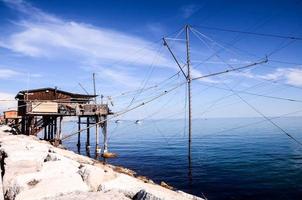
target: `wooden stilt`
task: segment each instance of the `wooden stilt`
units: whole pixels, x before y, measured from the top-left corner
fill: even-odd
[[[90,121],[88,116],[87,118],[86,124],[87,126],[87,133],[86,148],[87,150],[90,149],[90,128],[88,128],[90,125]]]
[[[107,118],[105,115],[102,129],[104,140],[104,142],[103,153],[107,153],[108,152],[108,148],[107,133],[107,123],[106,118]]]
[[[26,129],[25,126],[25,116],[22,116],[21,127],[21,133],[24,134],[25,134]]]
[[[48,139],[47,138],[47,124],[46,119],[47,118],[43,117],[43,121],[44,133],[44,140]]]
[[[50,118],[47,120],[49,121],[48,128],[47,140],[50,140],[51,136],[50,137],[51,131],[51,129]]]
[[[58,135],[58,139],[60,142],[61,144],[62,136],[62,122],[63,118],[64,117],[60,116],[59,121],[59,128]]]
[[[99,117],[100,116],[96,115],[96,121],[95,119],[96,123],[96,138],[95,139],[96,143],[95,147],[96,145],[96,153],[98,153],[99,155],[101,148],[100,150],[99,143]]]
[[[54,139],[53,138],[54,127],[53,124],[53,118],[51,118],[51,122],[50,129],[51,130],[50,133],[50,140]]]
[[[78,132],[79,130],[78,135],[78,141],[77,146],[80,147],[81,143],[80,145],[81,141],[80,143],[80,137],[81,123],[81,118],[79,115],[78,120]]]
[[[54,137],[56,140],[57,136],[57,117],[54,117]]]

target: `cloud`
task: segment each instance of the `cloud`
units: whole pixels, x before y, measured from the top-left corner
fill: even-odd
[[[274,71],[274,72],[258,76],[261,78],[271,80],[283,80],[288,84],[295,86],[302,86],[302,69],[300,68],[279,68]]]
[[[297,67],[298,68],[278,68],[273,71],[269,73],[263,74],[259,74],[253,73],[251,69],[249,70],[242,71],[238,72],[234,72],[230,73],[230,76],[235,76],[242,77],[242,76],[247,78],[254,79],[262,79],[276,81],[284,82],[284,83],[295,86],[302,86],[302,69]]]
[[[56,22],[58,19],[54,16],[45,13],[39,9],[32,6],[28,3],[26,1],[20,0],[0,0],[0,1],[4,2],[7,6],[21,13],[26,14],[27,17],[37,20],[44,20]]]
[[[20,73],[16,71],[10,69],[0,68],[0,79],[5,79],[10,78],[15,76],[20,75]]]
[[[165,27],[160,23],[151,23],[146,25],[147,30],[153,34],[153,35],[157,36],[162,37],[166,31]]]
[[[192,78],[200,77],[206,75],[204,74],[198,70],[194,68],[191,68],[191,72]],[[201,79],[196,79],[199,81],[211,83],[216,83],[220,82],[211,78],[203,78]]]
[[[137,75],[143,73],[145,67],[153,66],[159,68],[165,68],[177,70],[176,66],[171,57],[158,52],[161,42],[156,44],[144,38],[117,30],[101,27],[97,27],[90,24],[67,20],[58,17],[44,12],[24,1],[20,0],[3,0],[9,7],[17,11],[19,15],[26,16],[13,24],[19,26],[9,35],[0,35],[0,47],[8,49],[21,55],[37,59],[43,59],[59,61],[71,61],[77,64],[75,67],[92,71],[103,73],[106,77],[113,84],[123,83],[124,86],[133,87],[139,83],[143,77]],[[159,31],[159,25],[148,27],[154,32]],[[120,71],[121,65],[125,69]]]
[[[186,19],[190,17],[194,14],[199,11],[201,7],[196,5],[190,4],[192,5],[187,5],[182,7],[181,10],[183,18],[185,18]]]
[[[41,74],[35,73],[30,73],[22,71],[18,71],[11,69],[7,67],[5,68],[0,68],[0,80],[2,79],[7,80],[5,79],[16,80],[27,80],[29,78],[41,78],[42,76]]]
[[[21,12],[29,15],[32,19],[19,22],[18,24],[23,30],[16,32],[0,41],[0,45],[3,47],[27,56],[36,57],[46,57],[51,58],[62,57],[67,54],[72,55],[86,59],[101,59],[108,64],[109,63],[118,60],[123,60],[123,62],[132,62],[138,65],[143,65],[150,64],[157,52],[154,48],[154,44],[140,37],[131,35],[115,30],[97,27],[87,24],[64,20],[45,13],[25,2],[21,1],[4,1],[9,5],[18,5],[14,8]],[[168,59],[163,56],[159,56],[157,59],[157,67],[172,67],[170,59]]]
[[[4,111],[8,109],[16,109],[17,105],[17,104],[14,98],[15,96],[15,94],[8,93],[4,92],[0,92],[0,111]]]

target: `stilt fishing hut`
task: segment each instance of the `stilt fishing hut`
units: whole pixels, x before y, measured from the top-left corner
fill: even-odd
[[[81,139],[80,134],[84,132],[81,131],[82,118],[86,118],[86,126],[87,124],[86,132],[87,134],[86,149],[90,149],[90,129],[94,123],[95,124],[96,142],[96,152],[100,153],[99,140],[99,127],[101,127],[104,137],[104,147],[103,152],[107,153],[107,124],[106,120],[108,115],[112,114],[107,104],[97,104],[95,100],[98,95],[80,94],[60,90],[56,88],[39,88],[41,89],[36,89],[20,91],[15,97],[18,102],[18,114],[21,118],[19,131],[24,134],[29,135],[35,135],[44,130],[44,140],[52,140],[60,144],[62,137],[62,123],[63,117],[78,117],[78,148],[81,144]]]
[[[17,110],[6,110],[8,111],[4,111],[3,119],[6,125],[7,124],[18,124],[20,117],[19,118]]]

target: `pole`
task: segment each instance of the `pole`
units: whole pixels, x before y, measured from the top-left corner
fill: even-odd
[[[88,115],[86,123],[87,128],[87,132],[86,145],[86,150],[89,150],[90,148],[90,127],[89,129],[90,125],[90,120]]]
[[[96,147],[95,151],[96,149],[96,154],[99,154],[100,153],[99,140],[99,116],[97,115],[95,116],[96,120],[95,119],[96,123],[96,128],[95,133],[96,131],[96,135],[95,138],[96,136],[95,140],[96,142],[95,149]]]
[[[102,129],[103,132],[104,142],[103,152],[104,154],[108,152],[108,143],[107,139],[108,141],[107,136],[107,118],[105,115]]]
[[[93,85],[94,91],[94,95],[96,95],[96,88],[95,77],[95,73],[93,73]],[[95,105],[96,103],[96,96],[95,98]]]
[[[62,137],[62,124],[63,116],[60,116],[59,121],[59,133],[58,138],[60,143],[61,143]]]
[[[186,42],[187,60],[187,78],[188,96],[188,115],[189,113],[188,120],[189,120],[188,123],[189,127],[188,128],[189,133],[188,131],[189,136],[188,141],[188,154],[189,162],[191,159],[191,144],[192,126],[192,117],[191,94],[191,77],[190,60],[190,41],[189,32],[190,28],[189,25],[186,25],[185,29],[186,31]]]
[[[78,135],[78,141],[77,146],[80,147],[80,137],[81,123],[81,118],[79,115],[78,120],[78,132],[79,130]]]

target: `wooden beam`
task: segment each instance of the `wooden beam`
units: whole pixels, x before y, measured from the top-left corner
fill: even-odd
[[[88,115],[86,123],[87,127],[87,135],[86,146],[86,150],[90,149],[90,130],[89,125],[90,127],[90,120]]]
[[[104,141],[103,153],[107,153],[108,151],[108,146],[107,131],[107,118],[105,115],[103,124],[102,129]]]
[[[101,153],[100,152],[99,141],[99,116],[97,115],[95,116],[96,120],[96,136],[95,140],[96,142],[96,146],[95,144],[96,149],[95,149],[97,154]]]
[[[79,115],[78,120],[78,141],[77,146],[80,147],[81,143],[80,139],[80,135],[81,131],[80,133],[81,127],[81,118]]]

